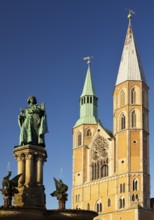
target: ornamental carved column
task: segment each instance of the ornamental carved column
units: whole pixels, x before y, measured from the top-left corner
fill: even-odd
[[[17,166],[18,170],[18,174],[22,174],[21,177],[20,176],[18,183],[20,184],[17,186],[22,187],[20,186],[24,185],[25,181],[25,155],[23,154],[18,154],[17,156],[16,154]]]
[[[25,182],[25,156],[26,155],[22,154],[18,156],[18,174],[22,174],[22,175],[19,179],[19,187],[23,185]]]
[[[38,157],[37,158],[36,167],[37,171],[36,176],[36,181],[38,185],[43,185],[43,167],[44,159],[40,156]]]
[[[33,185],[34,183],[33,177],[34,171],[34,157],[32,153],[28,153],[27,155],[26,153],[26,174],[25,178],[26,176],[25,180],[25,184],[28,185]]]

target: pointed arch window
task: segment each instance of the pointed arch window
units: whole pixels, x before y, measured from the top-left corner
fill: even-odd
[[[100,212],[102,212],[102,203],[100,203]]]
[[[121,184],[120,185],[120,193],[126,192],[125,191],[125,183]]]
[[[86,136],[91,136],[91,131],[92,130],[88,129],[86,131]]]
[[[96,166],[96,179],[99,179],[99,169],[100,171],[99,166],[99,161]]]
[[[109,165],[105,164],[101,166],[101,165],[98,161],[97,163],[95,162],[93,163],[92,164],[92,180],[94,180],[108,176],[108,166]]]
[[[136,127],[136,113],[134,109],[131,113],[131,127]]]
[[[123,90],[120,92],[120,107],[123,107],[125,104],[125,94]]]
[[[122,206],[122,199],[120,197],[119,202],[119,207],[121,210]]]
[[[82,142],[82,136],[81,132],[78,132],[77,139],[77,146],[80,146]]]
[[[136,104],[136,91],[134,86],[131,90],[130,96],[131,100],[130,98],[131,104]]]
[[[138,189],[138,181],[139,180],[135,179],[133,181],[133,191],[137,191]]]
[[[89,96],[87,96],[87,103],[89,103]]]
[[[123,197],[123,209],[125,206],[125,199]]]
[[[123,183],[123,192],[125,192],[125,183]]]
[[[103,165],[101,169],[101,178],[104,177],[108,176],[108,165]]]
[[[93,98],[94,97],[90,96],[90,103],[92,103]]]
[[[92,180],[95,180],[95,172],[96,174],[95,169],[95,164],[93,162],[92,167]]]
[[[111,205],[111,199],[108,199],[108,207],[112,206]]]
[[[123,130],[126,128],[126,118],[124,114],[123,112],[120,118],[120,129]]]
[[[96,206],[96,210],[98,213],[103,211],[103,207],[101,202],[99,201],[97,201]]]
[[[139,201],[139,199],[138,194],[134,195],[133,193],[132,198],[133,203],[135,201]]]
[[[122,184],[120,184],[120,193],[122,193]]]
[[[125,200],[122,196],[119,200],[119,209],[126,207],[125,206]]]

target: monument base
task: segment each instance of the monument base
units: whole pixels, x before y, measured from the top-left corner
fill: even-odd
[[[45,196],[44,187],[42,186],[38,187],[40,186],[31,187],[29,186],[25,186],[18,188],[19,192],[19,193],[14,195],[14,206],[19,207],[23,207],[40,208],[45,209],[45,203],[46,205]]]
[[[43,181],[43,167],[45,160],[46,162],[47,154],[45,148],[39,146],[31,145],[27,145],[19,146],[14,148],[14,155],[17,161],[18,165],[18,174],[22,174],[18,182],[18,191],[19,191],[14,197],[14,206],[25,207],[37,208],[41,208],[45,209],[46,202],[45,201],[45,195]]]

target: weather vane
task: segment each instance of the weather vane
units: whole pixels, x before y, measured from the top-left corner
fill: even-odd
[[[129,9],[129,13],[127,17],[128,17],[129,21],[129,24],[131,24],[132,15],[136,14],[135,13],[133,10]]]
[[[86,56],[88,57],[84,57],[83,60],[87,60],[87,64],[91,64],[91,59],[93,59],[93,56]]]

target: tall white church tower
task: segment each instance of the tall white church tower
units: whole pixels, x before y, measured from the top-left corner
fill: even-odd
[[[139,203],[138,204],[143,207],[150,207],[150,186],[149,163],[149,121],[148,98],[148,87],[143,70],[135,42],[132,28],[131,21],[132,14],[128,14],[129,22],[125,41],[120,64],[113,96],[114,106],[113,114],[114,116],[113,120],[114,124],[114,133],[116,149],[116,174],[122,177],[124,182],[126,183],[126,203],[129,208],[135,203]]]

